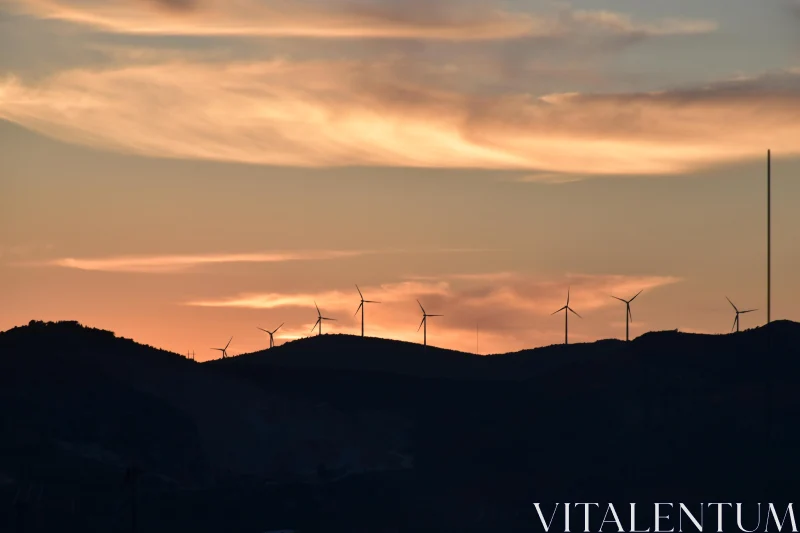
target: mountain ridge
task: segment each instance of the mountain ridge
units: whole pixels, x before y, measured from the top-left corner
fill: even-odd
[[[614,339],[583,344],[559,345],[494,356],[481,356],[386,340],[334,335],[305,339],[262,351],[201,364],[75,322],[33,323],[0,333],[0,477],[0,495],[35,482],[50,489],[66,484],[93,503],[108,494],[119,499],[125,466],[134,465],[147,472],[148,532],[248,530],[283,515],[305,531],[357,531],[359,522],[369,531],[406,520],[450,532],[470,530],[481,519],[480,531],[527,531],[536,520],[531,501],[589,501],[599,497],[632,501],[681,495],[680,501],[742,501],[749,497],[791,497],[800,475],[800,397],[795,393],[800,367],[800,325],[786,320],[734,334],[711,335],[668,331],[647,333],[628,343]],[[179,528],[166,519],[177,505],[184,514]],[[87,504],[85,518],[108,520],[92,512]],[[71,531],[93,530],[75,521]]]

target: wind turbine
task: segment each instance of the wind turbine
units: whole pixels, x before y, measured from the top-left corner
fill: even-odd
[[[427,347],[427,317],[439,317],[444,315],[434,314],[427,314],[418,299],[417,301],[423,313],[423,317],[419,327],[417,331],[424,326],[424,346]]]
[[[273,331],[269,331],[259,327],[256,328],[268,334],[270,339],[270,344],[269,348],[273,348],[274,346],[274,341],[273,337],[274,333],[278,331],[285,323],[283,323],[274,330]]]
[[[570,294],[570,290],[568,287],[568,293],[567,298],[566,305],[558,310],[552,313],[552,316],[562,311],[566,312],[565,313],[565,345],[568,344],[568,320],[569,312],[571,312],[580,318],[583,318],[569,306]]]
[[[319,333],[317,334],[321,335],[322,333],[322,324],[323,320],[336,320],[336,319],[324,317],[322,316],[320,311],[316,303],[314,301],[316,309],[318,313],[318,319],[315,323],[311,330],[311,333],[319,324]]]
[[[630,308],[630,303],[644,290],[640,290],[636,295],[629,300],[625,300],[612,295],[610,296],[626,304],[626,342],[629,341],[629,323],[632,322],[632,316]]]
[[[222,352],[222,357],[224,360],[224,358],[228,357],[227,351],[226,351],[230,344],[232,340],[232,336],[229,341],[224,348],[212,348],[212,350],[214,350]]]
[[[732,333],[734,330],[738,333],[740,331],[739,326],[740,326],[739,315],[742,314],[757,311],[757,309],[747,310],[740,311],[726,295],[726,298],[734,309],[736,314],[732,328]]]
[[[358,291],[361,299],[359,306],[354,314],[354,317],[361,309],[361,336],[364,337],[364,312],[365,308],[364,303],[382,303],[377,301],[368,301],[363,298],[363,295],[357,285],[356,286]]]

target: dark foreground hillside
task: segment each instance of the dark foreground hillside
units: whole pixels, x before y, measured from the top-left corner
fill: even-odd
[[[0,530],[48,531],[51,523],[63,531],[131,531],[134,501],[138,531],[262,531],[289,528],[305,531],[542,531],[531,502],[642,502],[644,521],[651,502],[778,502],[792,499],[800,473],[800,399],[796,393],[800,368],[800,324],[782,321],[737,334],[715,336],[660,332],[647,334],[629,343],[615,341],[552,347],[484,358],[409,344],[337,335],[307,339],[259,353],[200,364],[72,323],[34,324],[0,334],[0,387],[4,408],[0,422]],[[125,471],[133,465],[141,472],[136,483],[125,480]]]

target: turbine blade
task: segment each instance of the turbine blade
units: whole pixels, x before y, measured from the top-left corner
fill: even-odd
[[[624,303],[628,303],[628,302],[618,297],[611,295],[610,295],[611,297],[620,301]]]
[[[424,322],[425,322],[426,317],[424,314],[422,321],[421,320],[419,327],[418,325],[417,333],[420,330]]]
[[[353,316],[356,316],[363,306],[363,303],[365,302],[361,302],[354,314]]]
[[[424,316],[425,312],[424,308],[421,304],[417,298],[418,305],[420,306],[420,307],[423,313]]]
[[[628,306],[627,313],[628,313],[628,317],[631,323],[633,321],[632,316],[631,309],[630,311],[630,306]]]
[[[355,285],[360,296],[363,301],[363,295],[360,290],[357,284]]]
[[[568,293],[567,298],[566,307],[568,307],[570,298],[570,291],[571,287],[568,287]]]
[[[739,312],[735,305],[732,303],[730,299],[726,296],[726,298],[737,313]]]
[[[550,314],[553,315],[554,315],[568,308],[565,306],[552,313]]]
[[[429,314],[425,316],[430,317],[441,317],[445,315],[437,314]]]
[[[311,331],[313,332],[313,331],[321,321],[321,316],[315,323],[313,327],[312,325]]]
[[[256,328],[264,332],[270,333],[269,331],[259,327]]]
[[[273,334],[279,330],[285,323],[282,323],[280,326],[271,332]]]
[[[740,311],[740,314],[752,312],[759,310],[757,309],[750,309],[752,310],[748,310]]]
[[[227,346],[228,348],[231,342],[233,337],[232,336],[227,344],[226,343],[225,349],[227,349]]]
[[[582,318],[581,315],[580,315],[571,308],[569,307],[567,307],[567,309],[570,313],[571,312],[580,318]]]
[[[629,303],[631,302],[643,292],[643,289],[642,289],[632,298],[627,302]]]
[[[735,319],[734,319],[731,331],[732,333],[735,329],[738,321],[738,314],[737,314]]]
[[[334,320],[334,321],[337,319],[325,317],[321,317],[322,320]]]
[[[364,301],[364,303],[376,303],[380,304],[382,302],[376,301]]]

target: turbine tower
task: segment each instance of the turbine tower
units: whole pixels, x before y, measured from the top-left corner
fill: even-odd
[[[222,352],[222,357],[223,359],[227,357],[228,357],[227,350],[232,340],[232,336],[229,341],[224,348],[212,348],[212,350],[214,350]]]
[[[360,304],[353,316],[357,315],[360,309],[361,313],[361,336],[364,337],[364,312],[365,308],[364,303],[382,303],[377,301],[370,301],[363,299],[363,295],[357,285],[356,286],[358,291],[361,299]]]
[[[434,314],[427,314],[418,299],[417,301],[422,311],[423,317],[419,327],[417,331],[424,326],[424,346],[427,347],[427,317],[439,317],[444,315]]]
[[[630,303],[644,290],[640,290],[636,295],[629,300],[625,300],[612,295],[610,296],[626,304],[626,342],[629,341],[629,323],[632,322],[632,316],[630,307]]]
[[[568,320],[569,312],[571,312],[580,318],[583,318],[569,306],[570,295],[570,291],[568,287],[568,293],[567,298],[566,305],[558,310],[552,313],[552,316],[562,311],[566,312],[565,313],[565,345],[568,344]]]
[[[278,331],[284,324],[283,322],[279,327],[272,331],[266,330],[262,328],[258,327],[257,329],[267,333],[268,334],[270,339],[270,343],[269,348],[273,348],[274,346],[274,341],[273,337],[274,333]]]
[[[726,295],[726,298],[729,302],[735,311],[736,315],[734,320],[731,332],[735,331],[738,333],[740,330],[740,322],[739,315],[742,314],[757,311],[757,309],[746,310],[740,311]]]
[[[310,332],[314,332],[312,331],[319,326],[318,335],[322,335],[322,322],[325,320],[330,320],[335,321],[336,319],[325,317],[322,316],[320,311],[316,303],[317,302],[314,302],[318,315],[318,319],[315,323]]]

